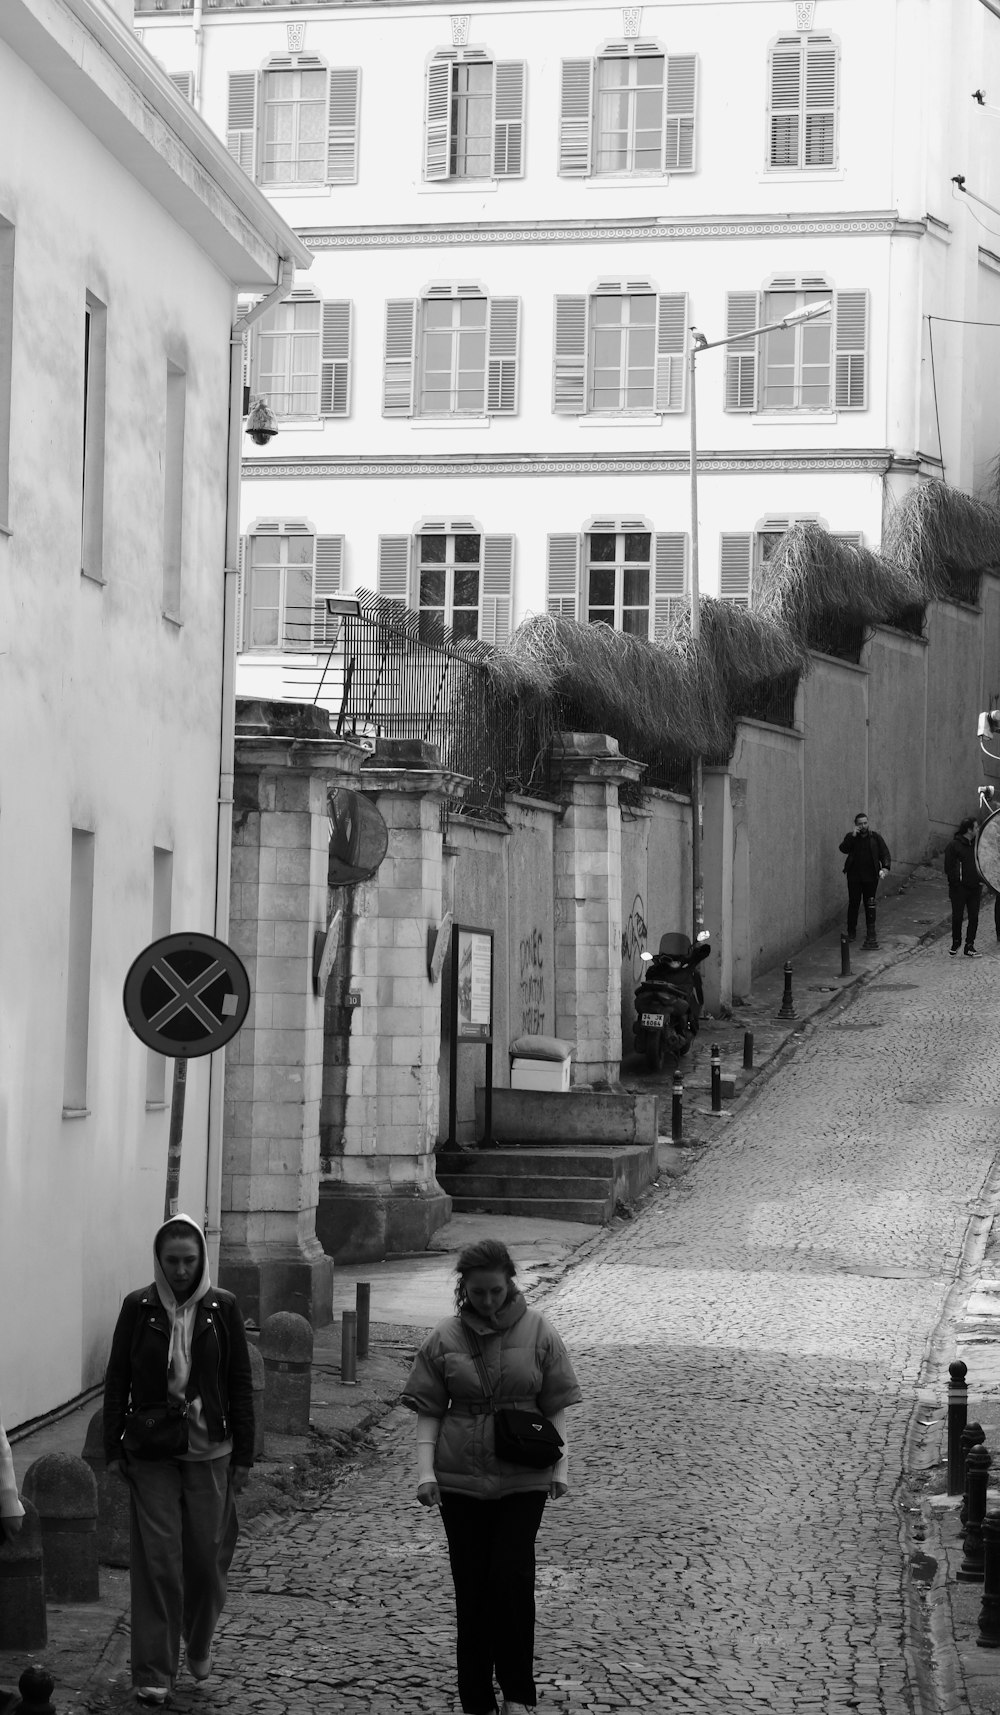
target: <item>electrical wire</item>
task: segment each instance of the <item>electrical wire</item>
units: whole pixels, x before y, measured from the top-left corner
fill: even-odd
[[[933,399],[937,437],[939,446],[939,457],[941,464],[941,480],[946,482],[945,465],[943,455],[943,444],[941,431],[934,351],[932,318],[927,316],[928,327]]]

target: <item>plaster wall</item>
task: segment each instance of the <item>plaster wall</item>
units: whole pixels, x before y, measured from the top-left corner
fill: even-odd
[[[807,936],[820,932],[843,907],[843,855],[837,850],[857,811],[866,808],[868,763],[867,676],[862,668],[814,654],[811,669],[802,684],[803,766],[802,852],[804,875],[804,929]],[[892,835],[879,825],[892,850]]]
[[[635,1019],[634,995],[642,977],[641,950],[655,951],[663,934],[677,929],[690,933],[691,907],[690,802],[662,792],[650,793],[640,813],[623,809],[621,825],[622,874],[622,959],[621,966],[623,1055],[627,1058],[632,1050],[632,1032]]]
[[[730,771],[737,781],[746,781],[745,810],[741,824],[748,847],[750,867],[746,917],[748,927],[746,948],[740,962],[742,971],[748,961],[751,977],[788,956],[802,942],[805,932],[805,867],[803,861],[803,740],[800,733],[771,728],[755,721],[741,721],[738,726],[736,745]]]
[[[925,783],[926,751],[925,701],[929,651],[926,641],[896,631],[880,628],[862,655],[868,670],[868,800],[859,799],[856,809],[867,808],[873,826],[883,833],[892,855],[894,870],[919,862],[926,853],[928,832]]]
[[[927,609],[928,662],[925,720],[927,816],[930,838],[935,849],[942,848],[962,817],[977,812],[981,757],[976,736],[983,669],[981,619],[979,610],[948,602],[932,602]]]

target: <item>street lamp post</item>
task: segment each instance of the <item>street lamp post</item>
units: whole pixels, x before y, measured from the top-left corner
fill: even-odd
[[[698,456],[697,433],[696,364],[698,355],[706,350],[738,343],[808,321],[826,313],[832,308],[830,300],[791,313],[782,319],[723,339],[708,342],[696,328],[691,328],[692,340],[689,356],[689,380],[690,454],[689,458],[691,563],[690,568],[690,622],[692,638],[696,644],[700,636],[700,579],[698,517]],[[699,753],[692,758],[692,849],[693,937],[696,941],[704,926],[704,885],[702,868],[703,818],[703,759]]]

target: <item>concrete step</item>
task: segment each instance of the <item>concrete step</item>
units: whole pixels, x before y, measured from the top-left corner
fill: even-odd
[[[571,1199],[523,1196],[509,1197],[470,1197],[453,1195],[452,1202],[453,1213],[483,1213],[580,1222],[598,1225],[609,1225],[613,1212],[613,1202],[610,1196],[603,1199]]]
[[[463,1150],[439,1150],[435,1158],[437,1175],[486,1172],[497,1172],[524,1177],[541,1176],[564,1178],[580,1177],[613,1179],[620,1168],[620,1162],[627,1157],[642,1159],[646,1152],[643,1145],[628,1149],[603,1149],[599,1146],[567,1148],[525,1145]]]
[[[444,1191],[453,1196],[476,1197],[520,1197],[529,1196],[533,1198],[603,1200],[614,1193],[611,1177],[589,1177],[535,1174],[528,1175],[481,1171],[462,1173],[443,1172],[439,1167],[437,1173],[438,1183]]]

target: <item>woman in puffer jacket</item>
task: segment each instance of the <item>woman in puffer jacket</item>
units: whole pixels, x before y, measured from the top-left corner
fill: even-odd
[[[495,1715],[494,1667],[503,1697],[503,1715],[526,1715],[537,1703],[533,1676],[535,1543],[546,1499],[565,1496],[569,1482],[564,1410],[583,1398],[561,1338],[539,1313],[529,1309],[515,1283],[515,1266],[504,1244],[485,1240],[464,1250],[457,1260],[456,1315],[440,1323],[421,1347],[403,1392],[403,1402],[417,1413],[418,1499],[424,1506],[440,1506],[447,1539],[456,1600],[458,1687],[463,1715]],[[558,1463],[541,1471],[505,1461],[495,1454],[494,1408],[538,1409],[553,1422],[564,1444]]]

